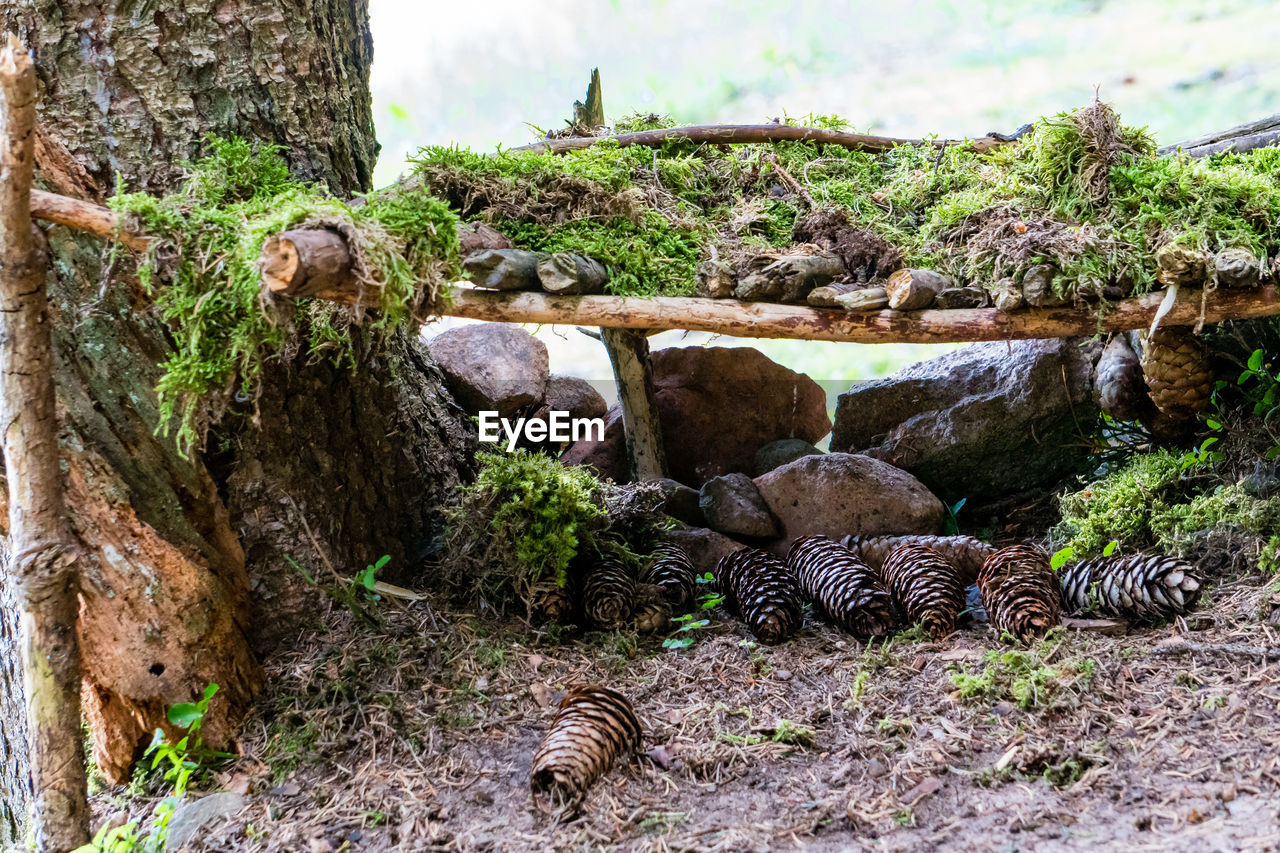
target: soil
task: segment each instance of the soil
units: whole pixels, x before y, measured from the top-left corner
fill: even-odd
[[[717,612],[683,651],[625,631],[572,635],[418,602],[375,602],[384,625],[376,629],[334,603],[322,623],[268,664],[270,687],[246,727],[239,759],[210,778],[207,788],[247,791],[251,804],[189,849],[205,851],[640,850],[1265,850],[1280,846],[1280,643],[1272,606],[1280,603],[1275,581],[1247,575],[1208,583],[1208,600],[1199,611],[1164,627],[1132,628],[1124,635],[1068,629],[1033,647],[1028,658],[1045,674],[1023,707],[986,653],[1000,647],[983,624],[969,623],[941,642],[927,642],[914,630],[886,643],[863,643],[817,622],[812,613],[798,638],[777,647],[756,646],[740,624]],[[567,685],[579,682],[605,683],[629,696],[645,728],[645,749],[635,761],[615,768],[591,790],[579,816],[544,817],[532,808],[528,788],[531,758]],[[996,672],[993,691],[979,698],[962,698],[949,674]],[[97,795],[101,817],[121,803],[119,789]],[[149,801],[134,799],[134,817],[145,816]]]

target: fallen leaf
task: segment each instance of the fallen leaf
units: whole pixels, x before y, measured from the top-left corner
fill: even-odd
[[[933,776],[929,776],[903,795],[900,800],[905,806],[912,806],[923,798],[936,792],[942,788],[942,781],[937,777]]]
[[[544,683],[540,682],[533,682],[529,688],[530,694],[538,705],[543,708],[547,707],[550,701],[552,691],[550,687]]]

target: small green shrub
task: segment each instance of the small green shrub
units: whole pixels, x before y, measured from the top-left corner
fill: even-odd
[[[961,699],[981,702],[1011,701],[1024,710],[1042,709],[1070,700],[1080,691],[1087,690],[1095,673],[1096,663],[1093,659],[1079,660],[1054,660],[1062,645],[1061,639],[1052,635],[1028,650],[990,650],[985,654],[981,668],[972,674],[956,668],[949,675],[949,679],[958,692]]]

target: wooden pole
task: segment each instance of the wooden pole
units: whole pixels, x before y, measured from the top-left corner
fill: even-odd
[[[660,330],[677,329],[708,332],[751,338],[775,338],[870,343],[934,343],[1075,337],[1149,327],[1165,293],[1161,291],[1113,303],[1101,318],[1093,306],[1029,309],[1006,313],[993,308],[908,311],[877,310],[864,313],[776,303],[681,297],[631,298],[605,295],[561,296],[535,292],[501,293],[454,288],[449,304],[435,307],[442,315],[492,321]],[[1260,288],[1212,291],[1202,299],[1201,291],[1182,288],[1163,324],[1195,326],[1203,312],[1205,323],[1280,314],[1280,297],[1274,284]]]
[[[961,140],[927,140],[859,134],[827,129],[777,124],[758,125],[705,125],[665,128],[606,136],[573,137],[541,140],[530,144],[506,149],[510,152],[537,151],[559,154],[587,148],[608,139],[621,145],[660,146],[667,143],[682,141],[717,145],[734,144],[752,144],[799,141],[833,145],[853,150],[876,153],[898,146],[928,144],[938,147],[961,144]],[[977,149],[985,151],[1008,143],[1016,137],[990,134],[972,141]]]
[[[88,815],[80,704],[81,668],[76,628],[78,584],[74,549],[63,511],[53,377],[53,356],[45,286],[46,263],[35,237],[30,208],[33,168],[36,80],[30,54],[11,33],[0,47],[0,423],[8,485],[12,581],[21,610],[24,683],[28,706],[28,738],[33,787],[35,843],[39,851],[71,851],[88,840]]]
[[[665,478],[668,474],[658,413],[650,354],[646,332],[642,330],[604,327],[600,329],[600,335],[610,358],[619,392],[628,457],[633,480],[644,481]]]

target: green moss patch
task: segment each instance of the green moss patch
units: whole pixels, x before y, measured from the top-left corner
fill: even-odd
[[[486,157],[454,148],[423,148],[415,164],[420,180],[464,217],[488,220],[526,249],[588,253],[611,265],[613,292],[626,295],[687,294],[694,289],[698,260],[714,256],[745,264],[755,253],[789,244],[797,236],[792,227],[813,212],[791,187],[792,180],[802,185],[820,211],[832,211],[899,250],[904,264],[938,269],[962,284],[988,287],[1004,276],[1018,277],[1033,265],[1048,263],[1056,268],[1055,288],[1064,296],[1095,299],[1107,284],[1140,294],[1155,287],[1154,250],[1176,240],[1209,251],[1236,245],[1260,254],[1280,251],[1280,151],[1274,148],[1202,159],[1155,156],[1153,140],[1142,130],[1123,126],[1109,106],[1098,104],[1042,120],[1020,141],[983,153],[970,144],[902,146],[877,155],[806,142],[729,146],[671,142],[659,148],[621,147],[610,141],[563,155],[527,152]],[[618,123],[620,132],[669,125],[661,116],[640,116]],[[848,125],[833,116],[810,116],[791,122],[843,130]]]
[[[1073,548],[1076,559],[1099,554],[1109,542],[1116,539],[1125,550],[1152,548],[1177,555],[1189,554],[1198,536],[1206,532],[1222,532],[1267,540],[1280,530],[1280,497],[1265,498],[1252,495],[1242,483],[1225,483],[1199,466],[1189,466],[1186,455],[1165,450],[1134,457],[1129,463],[1108,476],[1061,498],[1062,519],[1050,535],[1057,546]],[[1264,560],[1273,560],[1272,550],[1262,549]]]
[[[189,453],[234,392],[251,397],[265,360],[302,348],[314,356],[340,357],[349,350],[351,326],[360,322],[376,334],[385,334],[409,319],[421,301],[434,298],[440,285],[458,274],[457,218],[447,205],[419,190],[376,196],[357,208],[330,197],[323,188],[294,181],[274,146],[254,147],[242,140],[210,138],[208,156],[192,165],[182,190],[164,197],[118,192],[110,204],[154,239],[139,268],[141,281],[172,330],[176,349],[167,360],[158,388],[164,433],[176,422],[180,448]],[[302,299],[300,316],[264,298],[257,264],[264,241],[272,234],[297,226],[319,224],[342,232],[353,250],[356,276],[378,294],[379,311],[367,313]]]

